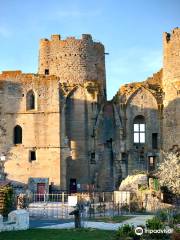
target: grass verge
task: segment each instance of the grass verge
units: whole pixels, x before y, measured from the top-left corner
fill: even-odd
[[[80,230],[72,229],[68,230],[56,229],[31,229],[29,230],[22,231],[2,232],[0,234],[0,240],[109,240],[113,239],[114,233],[116,232],[112,231],[99,230],[91,229],[84,229]]]

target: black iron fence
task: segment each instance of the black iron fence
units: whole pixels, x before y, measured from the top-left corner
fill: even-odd
[[[38,218],[51,218],[68,219],[73,217],[68,214],[75,209],[69,204],[68,200],[69,196],[77,196],[77,201],[82,207],[82,213],[85,218],[93,218],[109,216],[110,217],[121,215],[138,213],[137,212],[127,198],[124,202],[118,202],[114,197],[114,192],[100,192],[86,193],[68,194],[63,192],[58,194],[33,194],[26,196],[28,209],[31,217]]]
[[[161,207],[158,202],[147,202],[147,199],[136,200],[132,197],[131,197],[129,192],[124,192],[121,199],[117,198],[114,192],[98,192],[69,194],[65,192],[60,193],[46,194],[33,194],[31,193],[24,195],[24,204],[25,205],[21,204],[28,209],[31,218],[64,219],[69,219],[74,216],[68,214],[75,209],[69,201],[69,197],[76,196],[78,204],[80,204],[82,208],[82,213],[84,217],[90,219],[102,217],[110,217],[122,215],[147,214],[147,207],[150,208],[150,213],[153,213],[160,208],[166,208],[170,205],[161,203]],[[15,198],[17,206],[17,202],[18,197],[16,196]]]

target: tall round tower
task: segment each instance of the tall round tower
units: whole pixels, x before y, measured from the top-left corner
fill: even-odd
[[[83,34],[81,39],[76,39],[73,37],[69,37],[62,41],[60,35],[52,35],[51,40],[45,39],[40,40],[39,63],[39,74],[46,74],[55,75],[60,77],[60,82],[64,82],[76,84],[80,84],[86,81],[98,81],[104,92],[106,91],[105,63],[104,48],[103,44],[93,41],[91,35],[87,34]]]
[[[91,156],[95,156],[93,145],[94,138],[93,129],[97,118],[98,110],[100,107],[102,102],[106,100],[106,87],[105,64],[104,46],[101,43],[93,41],[91,35],[87,34],[83,34],[81,39],[77,39],[73,37],[69,37],[63,41],[59,35],[52,35],[50,40],[46,39],[42,39],[40,43],[39,60],[39,74],[48,75],[54,75],[59,78],[60,100],[60,143],[61,147],[60,160],[61,189],[68,189],[74,192],[78,185],[82,190],[94,183],[95,167]],[[67,139],[67,144],[64,144],[64,139]]]

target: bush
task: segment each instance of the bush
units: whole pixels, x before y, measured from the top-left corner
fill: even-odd
[[[180,233],[180,228],[178,227],[174,227],[174,232],[178,233],[179,235]]]
[[[124,225],[118,229],[118,230],[115,236],[115,240],[139,240],[141,239],[139,235],[138,237],[135,233],[135,229],[133,225],[126,224]]]
[[[177,213],[173,215],[173,223],[176,224],[180,224],[180,213]]]
[[[151,218],[153,219],[148,219],[146,222],[146,226],[147,228],[152,230],[163,229],[164,225],[159,218],[155,217]]]
[[[157,212],[156,215],[158,219],[164,223],[165,222],[168,220],[168,212],[164,210],[161,210]]]
[[[155,217],[146,221],[146,226],[148,230],[161,230],[165,229],[165,225],[163,223],[159,218]],[[170,234],[162,233],[148,233],[145,235],[145,239],[150,239],[159,240],[157,239],[163,240],[170,239]]]
[[[7,216],[10,211],[11,211],[12,207],[13,199],[12,201],[13,195],[13,190],[11,186],[7,185],[8,186],[4,186],[0,188],[0,193],[1,203],[1,207],[0,212],[3,216]]]

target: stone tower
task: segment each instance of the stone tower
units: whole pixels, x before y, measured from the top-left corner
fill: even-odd
[[[103,91],[106,92],[105,64],[104,47],[101,43],[93,41],[91,35],[87,34],[83,34],[81,39],[76,39],[73,37],[69,37],[65,40],[61,40],[61,35],[52,35],[51,40],[45,39],[40,40],[39,63],[39,74],[54,75],[60,77],[60,82],[65,82],[69,84],[80,84],[86,81],[98,81],[101,86]]]
[[[82,189],[87,189],[87,185],[91,185],[95,176],[95,171],[92,163],[94,160],[93,137],[93,130],[100,106],[106,99],[106,88],[105,65],[104,47],[101,43],[93,41],[91,35],[83,34],[81,39],[77,39],[73,37],[69,37],[63,41],[59,35],[52,35],[51,40],[43,39],[40,41],[39,64],[39,74],[54,75],[59,78],[60,100],[60,142],[61,154],[60,159],[61,171],[61,188],[75,191],[74,187],[78,186]],[[64,144],[64,139],[66,139],[66,144]]]
[[[164,144],[163,148],[169,150],[178,147],[178,143],[180,138],[180,121],[179,123],[180,115],[180,28],[175,28],[170,35],[169,33],[164,33],[163,40],[164,53],[163,57],[163,79],[164,101],[164,105],[163,136],[163,140]]]

